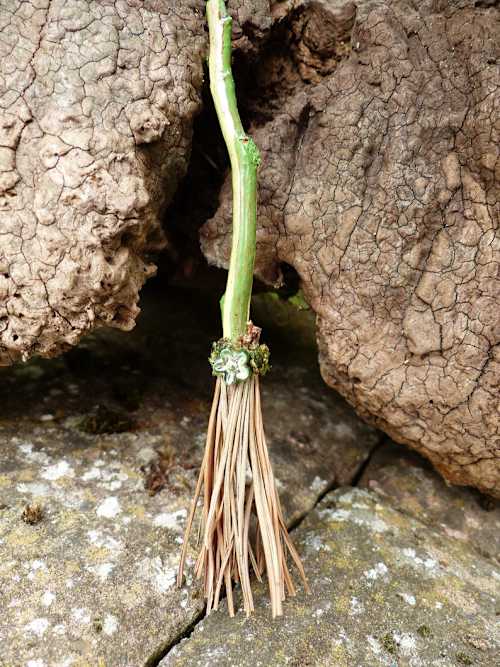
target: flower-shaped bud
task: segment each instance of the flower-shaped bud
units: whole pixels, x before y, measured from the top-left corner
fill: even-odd
[[[243,350],[235,350],[228,348],[223,348],[212,362],[213,371],[215,375],[222,377],[227,385],[233,384],[239,381],[244,381],[250,376],[251,370],[248,363],[248,354]]]

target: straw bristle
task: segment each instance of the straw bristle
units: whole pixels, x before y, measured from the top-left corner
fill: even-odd
[[[287,565],[287,552],[289,552],[307,589],[307,583],[301,562],[288,534],[275,485],[263,427],[258,376],[252,375],[249,380],[229,387],[218,377],[208,427],[205,452],[186,528],[177,582],[181,585],[189,538],[198,501],[202,488],[204,497],[202,531],[203,541],[195,568],[196,577],[204,577],[204,592],[207,603],[207,613],[218,608],[223,584],[225,588],[230,616],[234,615],[233,582],[239,582],[245,611],[249,615],[254,609],[250,578],[250,564],[259,581],[266,570],[273,617],[281,615],[285,592],[294,596],[295,590]],[[256,520],[255,531],[250,526],[253,514]],[[250,543],[250,535],[255,532],[254,547]],[[251,481],[247,482],[247,471],[251,471]]]

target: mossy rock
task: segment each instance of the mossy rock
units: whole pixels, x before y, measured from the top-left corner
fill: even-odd
[[[256,294],[252,299],[252,317],[256,324],[263,328],[263,341],[267,330],[272,332],[274,336],[278,336],[292,348],[297,347],[316,351],[315,314],[309,307],[300,291],[288,298],[281,297],[277,292],[268,292]]]

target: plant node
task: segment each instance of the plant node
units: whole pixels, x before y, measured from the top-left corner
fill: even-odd
[[[226,384],[230,385],[247,380],[252,374],[263,376],[269,371],[270,367],[269,361],[270,353],[268,346],[259,342],[261,330],[249,320],[246,333],[234,342],[227,338],[222,338],[213,343],[212,350],[209,360],[214,375],[223,379]]]

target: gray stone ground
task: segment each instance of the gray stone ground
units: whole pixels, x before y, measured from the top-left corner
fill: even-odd
[[[485,557],[500,558],[500,503],[487,497],[479,495],[475,490],[448,485],[443,480],[423,458],[404,447],[389,442],[374,453],[359,482],[360,486],[370,488],[391,501],[402,511],[410,514],[421,521],[443,532],[449,537],[462,541]]]
[[[500,578],[496,563],[478,555],[463,542],[446,536],[400,510],[374,492],[356,488],[344,488],[328,494],[307,517],[294,534],[311,580],[312,592],[310,596],[301,593],[285,605],[285,617],[272,621],[264,590],[260,592],[255,616],[247,620],[242,613],[230,620],[224,610],[214,613],[198,625],[190,637],[175,646],[161,663],[161,667],[236,665],[257,667],[271,665],[359,667],[451,667],[465,665],[497,665],[500,648],[497,600]]]
[[[204,612],[199,586],[188,576],[187,585],[179,591],[174,584],[183,528],[202,453],[212,385],[207,359],[210,341],[217,336],[217,310],[187,295],[152,295],[137,330],[131,334],[108,332],[93,337],[70,354],[58,360],[34,362],[1,372],[0,435],[0,582],[2,601],[0,620],[0,666],[5,667],[55,667],[78,666],[135,667],[154,664]],[[333,486],[350,484],[379,441],[381,435],[361,422],[343,400],[322,384],[315,362],[304,351],[296,352],[286,368],[276,348],[273,371],[263,384],[266,425],[277,478],[289,523],[299,522]],[[39,506],[43,516],[33,525],[22,519],[26,506]]]
[[[182,531],[202,452],[211,388],[206,359],[210,341],[217,336],[217,305],[186,293],[150,294],[137,328],[131,335],[109,332],[96,335],[64,358],[20,366],[0,373],[0,667],[152,667],[156,665],[271,665],[355,667],[454,667],[499,664],[500,570],[498,566],[500,513],[498,505],[470,490],[448,487],[420,458],[388,442],[362,423],[345,403],[320,381],[314,354],[274,340],[273,371],[263,384],[266,424],[281,495],[312,586],[311,597],[300,589],[296,598],[286,601],[284,619],[271,620],[264,587],[256,586],[257,612],[249,621],[240,613],[231,620],[223,609],[204,620],[199,585],[188,576],[187,585],[178,591],[174,584]]]

